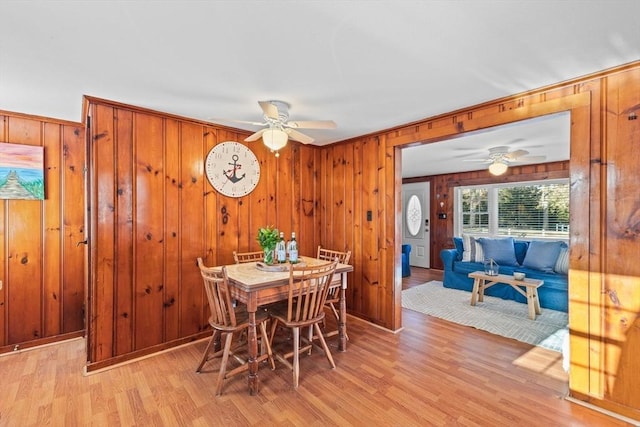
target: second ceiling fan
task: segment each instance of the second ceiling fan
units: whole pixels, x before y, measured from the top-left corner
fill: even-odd
[[[539,162],[545,160],[546,156],[528,156],[529,152],[526,150],[521,149],[510,151],[508,146],[498,146],[489,149],[489,154],[487,158],[481,159],[470,159],[465,161],[475,161],[487,163],[490,163],[488,170],[494,175],[500,175],[506,172],[509,166],[513,163],[530,163]]]

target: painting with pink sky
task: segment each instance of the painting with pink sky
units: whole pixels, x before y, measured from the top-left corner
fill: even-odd
[[[0,143],[0,199],[17,199],[40,200],[44,200],[44,147],[6,143]]]

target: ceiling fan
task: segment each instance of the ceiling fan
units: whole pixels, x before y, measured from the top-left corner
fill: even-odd
[[[314,139],[296,129],[331,129],[336,128],[336,124],[333,120],[311,121],[289,121],[289,115],[288,110],[290,106],[288,103],[276,100],[258,101],[263,113],[264,122],[257,122],[234,120],[234,122],[250,124],[256,126],[268,126],[256,132],[245,139],[245,141],[249,142],[257,140],[262,137],[264,144],[278,155],[278,150],[285,146],[289,138],[307,144],[312,143]]]
[[[543,161],[547,156],[528,156],[529,152],[525,150],[521,149],[510,151],[508,146],[498,146],[490,148],[488,157],[483,159],[468,159],[464,161],[476,161],[490,164],[488,168],[489,172],[494,175],[500,175],[506,172],[510,164],[515,163],[529,163]]]

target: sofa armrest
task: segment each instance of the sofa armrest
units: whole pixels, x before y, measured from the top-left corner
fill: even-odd
[[[440,255],[444,266],[444,270],[453,270],[453,265],[454,261],[458,260],[458,251],[455,249],[442,249]]]

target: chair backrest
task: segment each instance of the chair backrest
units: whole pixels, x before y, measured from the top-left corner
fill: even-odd
[[[290,271],[288,305],[288,313],[287,320],[290,322],[299,322],[303,323],[320,317],[324,315],[323,307],[325,303],[329,289],[330,284],[337,265],[337,261],[333,261],[313,266],[302,266],[290,265]]]
[[[228,286],[228,279],[227,272],[225,267],[208,267],[203,264],[203,260],[199,257],[197,260],[203,280],[211,314],[210,323],[226,327],[232,327],[236,326],[236,319]]]
[[[331,261],[337,260],[340,264],[349,264],[350,257],[351,255],[351,251],[343,252],[323,248],[319,244],[317,254],[317,258],[319,259]]]
[[[253,262],[262,261],[264,257],[264,251],[260,251],[250,252],[239,253],[235,251],[233,251],[234,260],[236,264]]]

